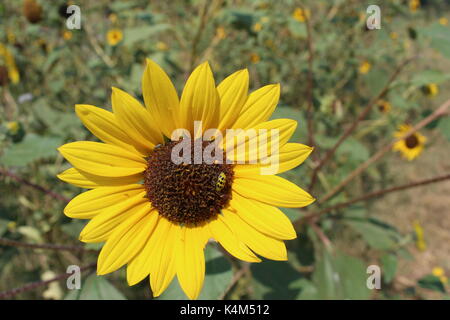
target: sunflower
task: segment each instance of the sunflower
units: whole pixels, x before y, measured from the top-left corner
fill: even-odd
[[[398,151],[402,153],[403,157],[410,161],[416,158],[423,150],[426,139],[421,133],[415,132],[408,137],[399,141],[394,144],[393,149],[394,151]],[[394,134],[395,138],[399,138],[405,135],[408,131],[412,129],[411,125],[406,124],[402,124],[399,128]]]
[[[389,101],[383,100],[379,100],[378,103],[378,110],[382,113],[386,114],[389,113],[392,108],[392,106]]]
[[[296,185],[276,175],[291,169],[302,163],[312,151],[311,147],[297,143],[287,143],[297,127],[296,120],[280,119],[268,121],[279,100],[280,88],[278,84],[268,85],[248,94],[249,75],[246,69],[231,74],[216,87],[212,72],[207,62],[198,66],[188,78],[180,99],[170,79],[160,66],[148,59],[142,82],[142,88],[145,107],[132,96],[117,88],[112,89],[112,112],[89,105],[75,105],[75,111],[85,126],[104,143],[88,141],[71,142],[57,149],[74,166],[58,175],[61,180],[89,190],[73,198],[63,211],[70,218],[91,219],[80,234],[80,240],[87,243],[105,242],[99,255],[97,273],[102,276],[127,265],[127,280],[129,285],[135,285],[148,276],[154,296],[160,296],[176,275],[181,287],[190,299],[197,298],[203,285],[205,270],[204,247],[211,238],[236,258],[250,262],[261,262],[257,255],[274,260],[288,260],[284,241],[296,238],[296,233],[289,219],[276,207],[304,207],[316,200]],[[230,129],[255,130],[259,134],[244,140],[248,142],[262,141],[267,132],[275,129],[279,137],[279,148],[273,153],[274,139],[255,149],[247,149],[231,143],[238,136],[233,136]],[[258,149],[272,150],[267,156],[278,158],[278,170],[269,174],[261,172],[270,165],[260,159],[254,163],[236,163],[235,158],[241,156],[247,159]],[[213,163],[197,159],[195,149],[205,152],[214,144],[216,159]],[[173,156],[187,141],[189,161],[176,163]],[[199,139],[215,128],[209,139]],[[202,121],[200,130],[193,121]],[[218,139],[222,132],[224,139]]]
[[[123,34],[121,30],[117,29],[112,29],[108,31],[107,36],[108,45],[115,46],[122,41],[123,37]]]

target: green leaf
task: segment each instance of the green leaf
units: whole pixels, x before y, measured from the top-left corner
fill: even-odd
[[[9,221],[4,219],[0,219],[0,236],[1,236],[7,231],[8,227]]]
[[[252,281],[252,286],[254,294],[252,298],[259,299],[289,300],[294,299],[300,294],[302,283],[298,282],[299,280],[303,278],[303,275],[294,269],[288,262],[282,261],[264,261],[260,263],[251,264],[251,271],[253,276]]]
[[[396,256],[393,254],[385,254],[381,257],[381,261],[383,273],[383,281],[386,283],[390,283],[395,276],[397,269],[398,260]]]
[[[230,262],[227,260],[215,246],[209,245],[205,248],[206,273],[203,287],[199,297],[200,300],[208,300],[217,299],[222,296],[225,290],[231,282],[233,274]],[[178,281],[175,278],[164,293],[158,298],[162,300],[187,300],[186,296],[179,285]]]
[[[22,142],[10,146],[0,158],[0,164],[8,166],[25,166],[36,160],[52,157],[57,155],[57,150],[55,149],[62,144],[62,140],[60,138],[39,136],[33,133],[27,134]]]
[[[65,300],[126,300],[125,296],[119,291],[107,280],[102,276],[97,276],[96,274],[92,274],[83,282],[80,290],[73,290],[66,295]]]
[[[428,289],[439,292],[444,293],[446,292],[444,285],[442,283],[439,278],[433,275],[428,275],[418,280],[418,284],[420,287]]]
[[[385,250],[393,248],[397,244],[398,233],[391,227],[377,220],[371,218],[367,220],[357,219],[351,219],[345,220],[345,223],[362,236],[368,244],[370,246],[376,249]]]
[[[321,258],[316,264],[315,271],[312,278],[317,290],[317,299],[368,299],[370,295],[370,291],[367,287],[366,282],[367,280],[366,265],[359,259],[337,251],[333,256],[327,250],[323,250]]]
[[[337,155],[343,156],[352,160],[356,162],[362,162],[368,159],[370,155],[370,154],[366,146],[357,140],[353,138],[349,138],[345,140],[337,151]]]
[[[438,124],[438,128],[447,139],[450,140],[450,117],[447,116],[447,117],[441,119]]]
[[[446,58],[450,58],[450,33],[447,27],[436,23],[432,25],[421,30],[421,34],[431,39],[431,47],[438,51]]]
[[[318,295],[319,299],[338,299],[337,290],[338,283],[337,280],[339,279],[333,267],[332,262],[332,258],[327,250],[323,249],[321,258],[317,262],[315,267],[315,271],[312,278],[318,290]]]
[[[149,40],[149,38],[156,36],[159,32],[165,31],[171,28],[170,24],[156,24],[158,25],[143,26],[128,28],[124,30],[124,38],[123,42],[125,46],[130,46],[140,41]]]

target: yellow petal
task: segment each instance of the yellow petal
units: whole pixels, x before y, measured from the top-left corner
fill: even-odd
[[[208,63],[204,62],[195,69],[190,76],[187,81],[182,94],[180,104],[180,119],[182,119],[181,127],[188,130],[196,137],[197,137],[200,132],[194,132],[194,121],[202,121],[203,130],[211,128],[217,128],[219,123],[220,109],[220,101],[215,84],[212,72]]]
[[[155,228],[149,233],[149,238],[147,242],[143,248],[137,256],[128,264],[127,269],[127,281],[130,286],[134,285],[143,280],[150,272],[150,268],[149,266],[153,258],[152,254],[155,249],[159,246],[163,244],[166,236],[169,225],[161,221],[165,219],[158,215]]]
[[[155,121],[149,112],[141,105],[139,101],[127,93],[117,88],[112,88],[112,103],[113,111],[122,129],[138,144],[147,151],[149,151],[156,145],[164,142],[163,137],[156,125]]]
[[[154,210],[152,211],[151,203],[145,203],[137,213],[125,221],[117,227],[115,229],[102,248],[98,258],[97,271],[97,275],[103,275],[115,271],[131,260],[142,248],[145,244],[155,225],[156,220],[158,213]]]
[[[92,175],[82,171],[75,168],[69,168],[57,176],[60,180],[82,188],[90,189],[105,186],[116,186],[132,184],[137,182],[142,179],[142,175],[138,174],[133,176],[114,178],[103,177],[99,176]]]
[[[275,109],[277,104],[279,100],[280,92],[280,84],[274,84],[265,86],[253,92],[249,95],[247,100],[243,107],[241,112],[236,122],[234,123],[233,128],[247,129],[256,125],[269,119]]]
[[[289,181],[278,176],[270,175],[254,175],[256,176],[238,177],[233,180],[233,190],[240,194],[241,196],[266,203],[270,205],[281,207],[303,207],[309,205],[316,200],[308,193]]]
[[[222,247],[235,257],[241,260],[251,262],[259,262],[261,261],[243,242],[239,240],[226,224],[223,221],[220,215],[217,218],[209,222],[209,227],[213,238],[222,245]]]
[[[146,156],[145,149],[140,148],[138,144],[135,145],[134,140],[129,137],[120,127],[113,113],[97,107],[89,105],[76,105],[75,108],[76,113],[87,129],[88,129],[98,138],[106,143],[115,145],[132,152],[138,152]]]
[[[181,228],[175,247],[175,256],[177,277],[181,287],[188,297],[188,298],[193,300],[197,298],[203,286],[205,271],[205,267],[204,248],[208,237],[209,231],[206,226],[202,226],[198,227],[185,227]]]
[[[64,209],[64,214],[71,218],[84,219],[91,219],[105,209],[108,208],[139,194],[144,190],[143,185],[137,184],[128,185],[115,187],[100,187],[80,194],[71,200]]]
[[[217,88],[220,99],[220,123],[218,129],[221,130],[229,128],[234,124],[240,113],[245,102],[246,103],[249,84],[249,75],[247,69],[243,69],[232,74],[222,81]]]
[[[126,200],[104,211],[97,215],[85,226],[80,235],[80,240],[84,242],[101,242],[106,240],[118,225],[132,217],[149,204],[148,199],[144,198],[146,192],[141,192],[141,193]]]
[[[253,163],[249,161],[259,161],[268,157],[273,153],[278,153],[280,149],[285,145],[295,131],[297,124],[296,120],[286,119],[277,119],[261,123],[249,129],[234,132],[228,131],[224,141],[227,158],[235,162],[239,162],[245,160],[245,163]]]
[[[253,165],[247,164],[237,164],[234,168],[234,175],[237,177],[241,177],[250,176],[262,173],[261,169],[276,165],[276,162],[278,162],[278,170],[273,174],[277,174],[288,171],[296,167],[305,161],[310,154],[313,150],[313,148],[302,144],[294,143],[286,143],[280,150],[278,154],[271,155],[268,159],[269,164],[257,164]]]
[[[287,260],[287,253],[285,245],[283,241],[269,237],[261,233],[241,219],[237,214],[224,208],[222,211],[224,221],[235,233],[240,240],[250,247],[253,251],[262,256],[269,259],[282,261]]]
[[[176,129],[176,124],[173,117],[179,112],[179,101],[177,93],[170,79],[161,67],[150,59],[147,59],[147,66],[142,78],[142,91],[146,107],[153,116],[157,124],[165,135],[170,138],[173,130]]]
[[[297,235],[290,220],[286,217],[282,211],[275,207],[267,204],[242,197],[238,193],[233,192],[231,201],[230,202],[230,207],[237,213],[240,218],[260,232],[277,239],[284,240],[288,240],[295,239]]]
[[[148,265],[150,272],[150,283],[154,297],[158,297],[167,287],[174,278],[176,271],[174,251],[175,249],[175,245],[180,236],[180,227],[176,225],[164,218],[161,218],[157,227],[162,229],[160,233],[154,235],[157,241],[151,254],[151,258]]]
[[[69,143],[62,146],[58,149],[63,156],[76,168],[91,174],[107,177],[122,177],[135,175],[142,172],[146,169],[146,161],[136,153],[132,153],[116,146],[102,143],[87,141],[80,141]]]

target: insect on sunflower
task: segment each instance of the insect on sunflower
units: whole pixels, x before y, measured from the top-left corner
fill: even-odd
[[[394,144],[393,149],[395,151],[399,151],[403,156],[405,158],[410,161],[414,159],[422,153],[427,138],[418,132],[415,132],[408,137],[399,141]],[[399,128],[394,134],[394,137],[399,138],[405,135],[408,131],[412,129],[411,125],[406,124],[402,124]]]
[[[160,296],[176,275],[181,287],[189,298],[197,299],[203,285],[205,270],[204,247],[210,239],[217,242],[234,257],[249,262],[260,262],[258,255],[274,260],[288,260],[284,241],[296,238],[296,233],[290,221],[278,207],[303,207],[312,203],[314,198],[294,184],[276,175],[291,169],[302,163],[312,151],[311,147],[297,143],[287,143],[297,127],[296,121],[288,119],[269,120],[279,100],[280,88],[278,84],[268,85],[248,94],[249,75],[246,69],[235,72],[226,78],[216,87],[212,72],[207,62],[198,66],[188,78],[180,99],[171,81],[162,68],[151,60],[147,60],[147,66],[142,79],[142,86],[145,108],[132,96],[114,87],[112,94],[112,112],[89,105],[77,105],[75,111],[85,126],[103,142],[82,141],[69,143],[60,147],[59,151],[74,166],[58,176],[61,180],[83,188],[93,189],[76,196],[66,207],[64,213],[71,218],[91,219],[79,235],[82,242],[105,242],[99,255],[97,273],[101,275],[112,272],[127,264],[127,279],[130,286],[136,284],[148,276],[154,296]],[[257,161],[253,163],[234,161],[252,156],[262,161],[261,149],[269,150],[264,160],[278,160],[274,172],[262,172],[271,167],[271,162]],[[240,148],[241,144],[230,143],[245,132],[244,144],[263,140],[257,148]],[[214,161],[196,156],[213,148]],[[277,134],[269,140],[264,139],[271,130]],[[184,161],[175,161],[181,149]],[[215,129],[205,140],[209,129]],[[249,131],[258,133],[246,136]]]

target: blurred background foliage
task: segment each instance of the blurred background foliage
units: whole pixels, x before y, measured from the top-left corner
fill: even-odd
[[[251,90],[270,83],[281,83],[281,99],[273,118],[293,118],[300,124],[291,141],[308,143],[308,104],[311,103],[314,152],[305,164],[283,175],[307,189],[315,163],[331,148],[368,103],[389,84],[389,88],[353,133],[337,150],[332,159],[319,173],[313,195],[319,199],[390,140],[400,124],[417,122],[430,114],[448,97],[450,70],[450,1],[412,0],[357,1],[347,0],[266,1],[262,0],[88,1],[60,1],[27,0],[0,2],[0,237],[33,244],[82,245],[77,237],[85,222],[63,216],[64,198],[69,199],[81,191],[58,180],[55,175],[69,167],[55,149],[67,141],[95,139],[82,125],[74,113],[74,104],[81,103],[110,108],[111,86],[119,87],[141,99],[141,77],[147,56],[167,70],[179,92],[192,68],[206,59],[210,62],[217,82],[240,68],[249,68]],[[207,276],[200,299],[424,299],[449,298],[450,249],[449,186],[446,182],[366,201],[328,212],[312,222],[297,224],[299,237],[287,243],[290,259],[286,262],[265,261],[250,266],[230,258],[211,243],[205,251]],[[450,118],[442,117],[420,131],[427,139],[423,152],[413,161],[405,161],[399,153],[390,152],[325,204],[316,203],[303,210],[283,209],[294,222],[307,214],[376,190],[442,174],[449,170]],[[48,280],[64,272],[70,263],[82,266],[96,261],[98,245],[85,245],[89,250],[54,250],[25,248],[0,244],[0,292],[34,281]],[[97,277],[92,271],[83,274],[82,290],[70,292],[61,280],[15,296],[19,299],[140,299],[152,297],[147,280],[128,288],[123,268],[109,276]],[[381,6],[381,30],[367,30],[366,9],[371,3]],[[369,290],[366,285],[368,265],[382,267],[382,290]],[[81,8],[81,30],[68,30],[66,7],[73,3]],[[175,280],[160,299],[186,299]],[[390,83],[390,79],[396,67],[412,59]]]

